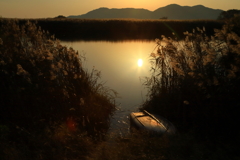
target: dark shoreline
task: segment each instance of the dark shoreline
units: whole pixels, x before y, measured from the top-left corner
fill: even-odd
[[[16,19],[21,24],[25,24],[27,21],[36,22],[43,30],[48,31],[52,34],[57,38],[65,41],[86,40],[84,41],[103,40],[113,41],[134,40],[153,40],[157,38],[161,38],[162,34],[168,37],[182,39],[184,36],[183,32],[191,32],[198,27],[201,28],[205,27],[207,36],[210,36],[214,34],[214,29],[219,29],[223,26],[224,22],[215,20],[146,20],[124,19],[73,19],[63,18],[59,19],[53,18],[48,19]],[[0,22],[0,26],[4,20],[10,20],[8,19],[2,18]]]

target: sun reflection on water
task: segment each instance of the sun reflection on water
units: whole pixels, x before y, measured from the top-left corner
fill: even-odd
[[[135,110],[146,99],[147,89],[143,84],[145,80],[145,77],[149,77],[151,73],[149,72],[151,68],[151,64],[149,62],[150,55],[155,47],[155,42],[141,42],[141,41],[114,43],[106,41],[93,41],[87,42],[83,41],[75,42],[65,42],[64,44],[77,50],[81,53],[85,54],[87,60],[83,62],[83,66],[89,71],[91,71],[92,67],[95,66],[97,70],[101,71],[101,81],[105,83],[110,88],[116,90],[121,98],[116,99],[116,104],[119,104],[122,110]]]
[[[142,59],[138,59],[138,65],[140,68],[143,64],[143,60]]]

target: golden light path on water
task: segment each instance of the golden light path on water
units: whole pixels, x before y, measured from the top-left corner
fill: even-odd
[[[142,59],[138,59],[138,65],[140,68],[143,64],[143,60]]]

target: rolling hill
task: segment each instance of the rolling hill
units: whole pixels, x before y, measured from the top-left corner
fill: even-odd
[[[182,20],[187,19],[216,19],[223,10],[209,8],[202,5],[198,5],[190,7],[191,6],[181,6],[176,4],[172,4],[164,7],[159,8],[154,11],[150,11],[146,9],[125,8],[120,9],[114,8],[111,9],[107,8],[99,8],[91,11],[85,14],[79,15],[72,15],[67,17],[70,18],[76,18],[95,19],[105,19],[122,18],[143,19],[160,19],[164,17],[166,17],[169,19],[178,19]]]

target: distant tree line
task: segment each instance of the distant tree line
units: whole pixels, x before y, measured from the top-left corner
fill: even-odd
[[[230,10],[221,12],[219,16],[218,15],[218,20],[226,20],[234,17],[238,15],[240,15],[240,10],[232,9]]]
[[[66,18],[66,17],[62,15],[59,15],[56,17],[53,18]]]

